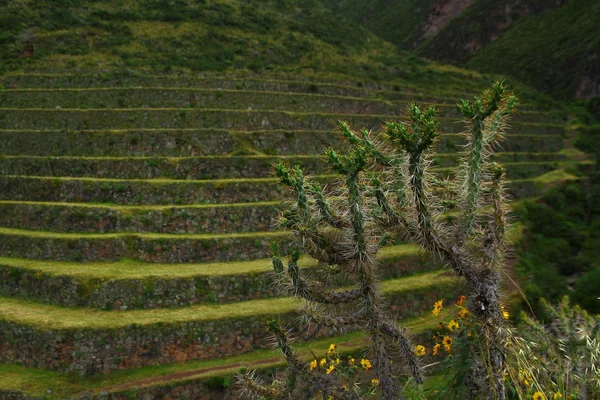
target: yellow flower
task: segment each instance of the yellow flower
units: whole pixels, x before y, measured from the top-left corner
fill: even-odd
[[[351,366],[355,365],[355,359],[353,357],[349,357],[348,360],[348,365]]]
[[[326,365],[327,361],[325,358],[322,358],[320,361],[319,365],[321,366],[319,367],[324,367]]]
[[[371,362],[367,359],[363,359],[365,358],[361,359],[360,363],[363,369],[368,370],[369,370],[373,367],[372,366]]]
[[[371,380],[371,384],[374,386],[378,385],[380,381],[376,378],[374,378]]]
[[[330,344],[329,349],[328,347],[327,355],[331,356],[335,353],[337,346],[336,344]]]
[[[466,319],[469,313],[469,311],[465,308],[461,308],[461,309],[458,313],[458,317],[461,319]]]
[[[563,398],[562,394],[559,392],[555,393],[554,392],[553,399],[556,400],[562,398]]]
[[[545,398],[544,394],[542,392],[538,391],[534,393],[532,397],[533,400],[544,400]]]
[[[444,348],[445,351],[449,353],[451,352],[452,342],[453,344],[453,340],[452,338],[448,336],[444,336],[444,337],[442,341]]]
[[[462,295],[458,298],[458,299],[456,303],[456,305],[461,306],[463,305],[466,299],[466,296]]]
[[[426,349],[425,347],[421,345],[417,345],[415,349],[415,354],[418,356],[424,356],[426,353]]]
[[[440,347],[441,347],[439,343],[436,343],[433,347],[433,355],[438,355],[439,353]]]
[[[332,364],[331,364],[326,371],[326,374],[330,374],[335,370],[335,366]]]
[[[504,319],[508,320],[510,316],[509,312],[504,309],[506,308],[502,305],[500,306],[501,308],[502,314]]]
[[[519,370],[519,375],[518,373],[519,381],[527,387],[529,387],[531,384],[530,380],[529,375],[526,370]]]
[[[327,400],[334,400],[334,398],[331,394],[330,397],[329,395]]]
[[[341,359],[337,358],[334,360],[332,361],[336,364],[334,365],[338,365],[340,364],[340,360]]]
[[[434,303],[434,307],[432,313],[435,316],[437,316],[440,312],[443,307],[443,299],[439,300]]]
[[[312,361],[309,364],[309,370],[312,370],[316,368],[318,364],[316,359]]]
[[[459,328],[459,324],[454,320],[451,320],[448,324],[447,326],[450,331],[454,331],[454,330]]]

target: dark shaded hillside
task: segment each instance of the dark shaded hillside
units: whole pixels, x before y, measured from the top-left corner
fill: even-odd
[[[380,0],[375,1],[321,0],[333,11],[344,15],[367,28],[376,35],[404,49],[413,51],[423,57],[464,66],[482,71],[510,75],[557,98],[592,97],[600,94],[600,37],[597,26],[600,20],[600,2],[593,0],[568,1],[564,0],[429,0],[422,2],[407,0],[392,2]]]
[[[495,41],[484,47],[464,65],[483,71],[506,73],[532,85],[543,91],[556,97],[566,99],[574,97],[587,98],[600,95],[600,2],[596,0],[581,0],[570,2],[557,10],[519,20]]]
[[[415,45],[414,41],[421,31],[423,22],[432,12],[435,0],[402,0],[398,1],[380,0],[369,1],[365,0],[322,0],[320,1],[337,14],[343,15],[350,20],[360,24],[381,38],[405,49],[412,49]]]
[[[434,36],[428,37],[421,32],[413,38],[418,53],[428,58],[451,61],[457,63],[465,63],[482,49],[502,36],[504,32],[512,30],[518,21],[526,20],[530,17],[548,12],[556,9],[563,5],[568,0],[526,0],[522,1],[510,0],[475,0],[459,4],[455,4],[453,8],[460,8],[460,13],[444,25],[438,27],[438,33]],[[426,27],[426,21],[423,21],[422,26]],[[445,2],[437,0],[436,4]]]

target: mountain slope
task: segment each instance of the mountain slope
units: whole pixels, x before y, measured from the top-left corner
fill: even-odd
[[[463,66],[476,70],[510,75],[562,100],[577,97],[589,98],[600,94],[600,37],[597,33],[597,26],[600,19],[600,3],[593,0],[572,1],[560,0],[429,0],[422,2],[403,0],[395,2],[375,1],[321,0],[326,6],[368,29],[376,35],[406,50],[414,51],[418,56]]]
[[[166,1],[148,0],[118,4],[112,1],[89,1],[24,0],[9,3],[0,10],[0,63],[6,71],[22,68],[51,70],[76,68],[93,69],[112,67],[139,68],[162,70],[181,69],[195,71],[221,71],[227,69],[242,69],[259,70],[281,68],[339,72],[385,69],[383,65],[388,55],[395,53],[392,46],[380,40],[366,30],[348,23],[325,8],[317,0],[270,0],[258,2],[213,0],[207,1],[170,0]]]
[[[600,2],[593,0],[581,0],[567,4],[554,11],[521,19],[512,26],[495,41],[482,48],[476,55],[466,62],[465,66],[484,71],[509,74],[556,97],[565,99],[573,97],[584,98],[600,95]]]

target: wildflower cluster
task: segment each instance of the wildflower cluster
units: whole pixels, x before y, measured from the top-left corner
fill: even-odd
[[[443,353],[450,355],[452,351],[454,340],[453,336],[458,336],[461,332],[461,328],[465,328],[470,327],[471,323],[470,320],[471,316],[464,304],[466,300],[465,296],[461,295],[454,304],[455,312],[451,319],[448,321],[441,321],[438,325],[438,329],[433,337],[434,343],[432,347],[432,355],[437,356]],[[435,316],[439,315],[443,308],[443,300],[440,299],[434,303],[432,313]],[[467,331],[466,336],[470,337],[472,335]]]
[[[312,372],[318,372],[327,375],[335,375],[340,380],[342,388],[347,391],[352,391],[363,398],[368,398],[376,394],[379,384],[379,379],[373,374],[371,361],[366,358],[357,359],[350,355],[343,357],[339,354],[338,349],[336,344],[331,344],[323,357],[314,359],[308,363],[308,370]],[[314,400],[323,400],[325,399],[322,393],[318,392]],[[327,400],[332,399],[334,397],[328,396]]]

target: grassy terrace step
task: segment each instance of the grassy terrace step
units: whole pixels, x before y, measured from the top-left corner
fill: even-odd
[[[45,396],[49,399],[77,398],[84,393],[94,396],[102,392],[108,392],[118,400],[132,398],[134,393],[141,398],[146,390],[153,391],[150,387],[145,390],[140,388],[154,382],[151,386],[155,391],[158,386],[167,390],[160,395],[176,398],[177,387],[190,384],[197,389],[205,390],[204,381],[216,376],[232,376],[243,366],[259,369],[271,368],[283,365],[283,359],[271,350],[257,350],[246,354],[209,361],[191,361],[169,365],[142,368],[128,371],[119,371],[100,376],[84,377],[52,371],[5,364],[0,364],[0,396],[11,391],[20,392],[30,396]],[[337,343],[340,353],[352,353],[359,352],[365,347],[364,334],[360,332],[354,332],[343,335],[295,344],[301,358],[309,360],[316,354],[324,354],[330,343]],[[402,325],[410,329],[412,335],[420,336],[426,334],[437,326],[439,319],[427,313],[422,316],[403,320]],[[209,392],[207,399],[222,396],[222,392]],[[48,396],[47,389],[52,388],[52,394]]]
[[[60,203],[36,202],[0,201],[0,226],[7,227],[60,232],[107,233],[127,232],[148,233],[223,233],[268,231],[273,230],[277,217],[277,211],[281,205],[281,201],[225,204],[177,206],[124,206],[88,203]]]
[[[125,205],[171,205],[243,203],[284,200],[284,190],[276,178],[237,179],[219,180],[171,180],[165,179],[131,180],[61,177],[9,176],[0,176],[1,200],[47,202],[72,203],[107,203]],[[551,163],[539,163],[530,169],[522,166],[513,168],[514,178],[545,172],[556,167]],[[334,183],[336,175],[322,175],[314,177],[323,183]],[[454,172],[454,167],[439,170],[441,175],[446,176]]]
[[[270,155],[321,155],[327,146],[345,147],[345,142],[339,134],[332,130],[317,131],[309,130],[233,131],[229,130],[199,129],[129,129],[125,130],[58,131],[0,130],[0,154],[7,155],[123,157],[139,156],[158,157],[181,157],[232,154],[249,154],[257,152]],[[564,147],[562,135],[527,135],[510,133],[501,145],[501,152],[558,152]],[[464,137],[454,134],[442,134],[437,145],[438,153],[452,153],[460,150],[459,146],[465,143]]]
[[[257,110],[192,109],[182,108],[158,109],[154,108],[122,109],[59,109],[55,110],[39,108],[0,108],[0,124],[6,129],[54,130],[111,129],[152,128],[203,128],[244,130],[263,129],[289,129],[294,130],[301,129],[322,130],[335,127],[338,120],[342,119],[355,126],[373,128],[389,120],[399,119],[396,115],[373,114],[311,113],[301,113],[285,111]],[[565,127],[561,124],[541,124],[512,122],[511,133],[562,135]],[[463,128],[458,119],[444,118],[440,120],[440,129],[445,132],[461,132]]]
[[[281,236],[284,232],[257,232],[230,234],[149,234],[123,233],[101,234],[61,233],[4,228],[0,228],[0,257],[8,257],[38,259],[49,259],[75,261],[114,261],[125,258],[130,258],[150,262],[164,263],[193,262],[213,262],[256,259],[264,255],[268,244],[274,239]],[[543,191],[544,186],[551,182],[568,180],[577,178],[562,171],[552,171],[532,179],[521,179],[508,182],[508,189],[516,199],[538,195]]]
[[[0,226],[6,227],[61,232],[107,233],[126,232],[151,233],[221,233],[267,231],[273,229],[277,218],[277,210],[282,203],[278,201],[227,204],[175,206],[156,205],[152,206],[127,206],[87,203],[36,202],[8,200],[0,200]],[[541,175],[556,168],[557,162],[547,162],[527,163],[508,163],[504,164],[508,169],[508,177],[516,179],[530,178]],[[452,167],[434,169],[444,178],[454,174],[456,169]],[[34,193],[41,193],[37,188]]]
[[[50,90],[46,89],[8,90],[0,91],[0,108],[50,108],[77,109],[88,108],[92,109],[147,108],[192,108],[215,109],[265,109],[286,111],[291,110],[298,112],[327,112],[349,114],[394,114],[405,109],[407,103],[355,97],[314,94],[259,91],[181,88],[136,88],[114,89],[109,88],[89,89],[66,89]],[[442,114],[448,116],[456,116],[455,104],[439,102],[438,106]],[[535,113],[541,117],[545,114]]]
[[[1,298],[0,306],[0,362],[10,362],[62,371],[77,371],[82,374],[106,373],[112,370],[137,368],[142,366],[166,364],[178,361],[212,358],[235,355],[270,346],[265,336],[264,320],[279,315],[283,321],[289,323],[296,317],[297,300],[290,298],[278,298],[266,300],[255,300],[222,305],[197,305],[176,309],[113,311],[64,308],[11,298]],[[401,318],[418,316],[438,298],[453,299],[458,293],[458,286],[455,279],[440,272],[430,272],[419,275],[381,282],[381,288],[387,295],[393,310]]]
[[[201,264],[152,264],[129,261],[116,263],[76,263],[5,258],[0,258],[0,295],[26,298],[64,306],[84,306],[110,310],[144,308],[177,307],[200,303],[223,303],[275,297],[282,295],[271,279],[271,263],[269,259],[240,262]],[[383,248],[378,255],[382,266],[382,279],[394,278],[433,269],[437,265],[416,246],[407,244]],[[316,261],[305,257],[300,265],[311,269],[317,267]],[[349,284],[339,279],[336,285]]]
[[[248,143],[260,152],[268,154],[290,155],[295,154],[320,154],[326,146],[343,147],[344,141],[335,133],[319,133],[302,131],[296,132],[292,135],[284,132],[249,132],[245,137]],[[559,152],[564,146],[564,139],[558,135],[534,135],[509,133],[506,137],[506,141],[501,143],[500,150],[504,152]],[[442,134],[435,149],[441,153],[448,153],[460,151],[465,143],[463,136],[454,134]]]
[[[89,202],[100,203],[105,202],[130,205],[187,204],[216,204],[279,200],[283,199],[283,191],[276,178],[205,180],[169,180],[165,179],[133,180],[57,177],[5,176],[0,176],[0,185],[3,189],[2,200],[15,200],[57,202]],[[331,180],[334,176],[319,177],[320,181]]]
[[[119,88],[176,87],[200,89],[245,90],[318,94],[390,100],[413,100],[428,101],[441,98],[445,102],[455,102],[460,99],[472,96],[476,92],[452,91],[440,91],[432,95],[431,91],[405,85],[393,84],[384,84],[376,82],[300,80],[281,79],[270,79],[247,77],[212,77],[190,76],[158,76],[154,75],[122,76],[116,77],[96,75],[72,75],[15,74],[0,77],[0,81],[7,89],[81,89],[104,88]]]
[[[305,113],[310,112],[348,114],[373,114],[404,115],[408,101],[392,101],[344,96],[298,93],[221,89],[171,88],[130,88],[60,89],[42,89],[8,90],[0,91],[0,108],[53,108],[74,109],[89,108],[93,109],[136,108],[199,108],[203,109],[270,110],[291,111]],[[564,123],[562,116],[554,113],[530,111],[522,111],[513,118],[517,122],[545,122]],[[460,117],[455,102],[448,103],[446,99],[435,99],[436,108],[441,117]]]
[[[157,263],[218,262],[259,259],[264,256],[271,241],[282,238],[286,232],[259,232],[224,234],[153,234],[121,233],[105,234],[61,233],[5,228],[0,228],[0,257],[10,257],[49,260],[88,261],[117,261],[125,258]]]
[[[264,178],[273,177],[272,163],[281,160],[291,165],[300,164],[306,173],[313,174],[326,172],[326,166],[322,156],[305,155],[301,156],[271,156],[261,155],[239,156],[170,157],[88,157],[66,156],[62,157],[18,156],[0,156],[0,175],[19,175],[87,177],[123,179],[152,179],[156,178],[201,180],[212,179],[241,178]]]
[[[70,156],[56,157],[34,156],[0,156],[0,175],[18,175],[68,177],[88,177],[122,179],[153,179],[157,178],[202,180],[207,179],[242,178],[264,178],[273,176],[272,163],[281,160],[291,165],[300,164],[307,174],[323,174],[328,170],[322,156],[268,156],[264,155],[244,156],[167,157],[84,157]],[[557,162],[567,158],[564,154],[556,153],[500,153],[495,155],[496,160],[503,163],[514,162]],[[456,153],[436,154],[435,165],[439,167],[448,167],[455,166],[460,155]]]

